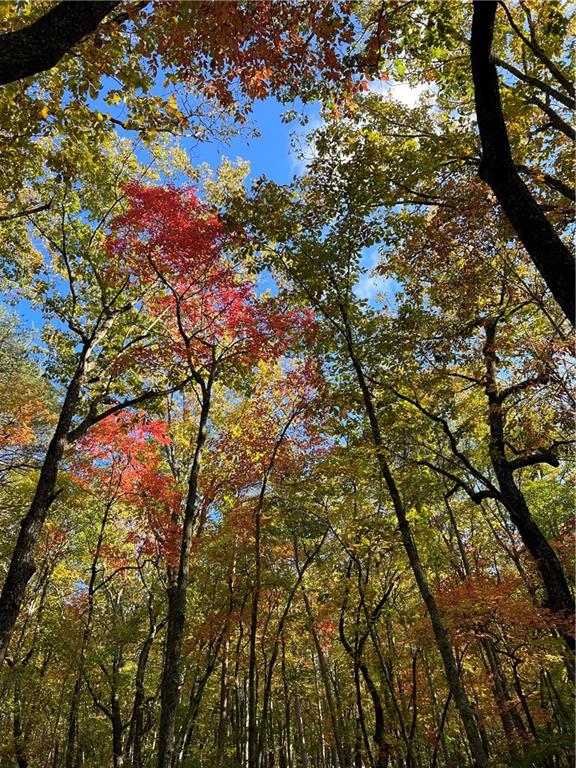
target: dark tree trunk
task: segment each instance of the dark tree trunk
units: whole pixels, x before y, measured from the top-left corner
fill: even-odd
[[[490,458],[498,481],[501,499],[527,550],[535,560],[547,593],[547,607],[553,611],[558,622],[558,630],[571,650],[575,647],[574,636],[571,630],[574,616],[574,601],[561,564],[554,550],[532,517],[524,497],[514,478],[513,469],[506,454],[505,428],[502,396],[498,389],[496,378],[496,355],[495,342],[497,321],[493,320],[485,325],[486,341],[483,350],[486,368],[486,392],[489,404]]]
[[[378,690],[372,679],[367,666],[364,662],[358,660],[358,666],[371,697],[374,710],[374,729],[373,740],[375,745],[374,764],[374,768],[387,768],[390,757],[390,749],[385,739],[385,728],[384,711]]]
[[[28,768],[29,764],[25,749],[24,740],[24,732],[22,724],[21,682],[19,676],[19,672],[16,671],[14,683],[14,700],[13,723],[13,736],[15,757],[19,768]]]
[[[575,316],[575,263],[571,252],[559,237],[520,176],[514,164],[501,102],[497,70],[491,51],[496,10],[498,3],[494,0],[475,0],[474,7],[471,41],[471,60],[477,119],[482,148],[482,158],[478,172],[481,179],[490,186],[519,238],[554,297],[572,324]]]
[[[0,598],[0,666],[5,658],[15,623],[18,617],[27,585],[35,571],[34,552],[39,540],[47,513],[57,494],[55,490],[60,463],[70,439],[70,430],[80,399],[82,387],[92,367],[89,360],[90,356],[106,336],[114,321],[115,314],[110,314],[97,320],[89,339],[86,340],[80,354],[75,372],[68,386],[54,433],[47,450],[39,476],[35,493],[28,511],[21,523],[18,537],[12,556]]]
[[[248,700],[248,768],[258,768],[258,756],[257,752],[258,740],[257,708],[258,704],[257,677],[257,660],[256,655],[259,601],[261,582],[261,530],[262,498],[256,508],[254,515],[254,547],[255,571],[250,620],[249,641]]]
[[[185,508],[179,562],[177,572],[170,575],[171,581],[168,591],[168,612],[167,633],[161,689],[161,707],[158,750],[158,768],[172,768],[175,739],[176,719],[180,702],[181,684],[181,656],[185,625],[186,598],[193,533],[197,515],[198,484],[202,454],[206,438],[206,432],[210,403],[211,388],[213,377],[202,388],[202,403],[194,456],[188,484],[188,493]]]
[[[114,691],[111,698],[112,730],[113,764],[114,768],[121,768],[124,764],[123,733],[123,728],[119,698],[116,691]]]
[[[150,594],[148,607],[149,615],[149,629],[148,634],[140,651],[136,670],[134,698],[126,748],[126,752],[130,759],[133,768],[142,768],[143,763],[142,756],[142,749],[145,732],[145,691],[144,680],[150,652],[158,629],[156,618],[152,602],[152,598]]]
[[[21,522],[19,534],[12,556],[0,598],[0,665],[4,660],[15,624],[24,598],[26,588],[35,571],[34,553],[49,508],[55,498],[55,489],[59,465],[67,445],[67,438],[79,399],[85,372],[85,356],[84,354],[75,374],[68,387],[58,422],[43,463],[34,496],[28,512]]]
[[[429,614],[438,650],[441,656],[446,676],[465,731],[476,768],[488,768],[488,757],[483,745],[480,732],[460,676],[460,672],[451,647],[444,621],[435,598],[428,583],[401,496],[385,456],[385,448],[372,395],[368,386],[361,363],[355,354],[352,333],[345,307],[340,305],[341,314],[344,325],[344,333],[350,360],[353,366],[363,399],[365,410],[370,426],[382,477],[388,490],[396,516],[402,541],[421,596]]]
[[[65,757],[65,768],[73,768],[76,751],[76,740],[78,728],[78,717],[84,676],[86,656],[92,633],[94,609],[94,599],[99,561],[107,524],[112,506],[112,502],[108,502],[101,523],[92,561],[87,594],[88,600],[86,623],[83,633],[78,663],[78,670],[73,690],[68,721],[68,728]]]
[[[0,86],[35,75],[52,68],[80,41],[95,31],[100,23],[120,2],[116,0],[108,2],[102,0],[98,2],[61,2],[30,25],[0,36]]]

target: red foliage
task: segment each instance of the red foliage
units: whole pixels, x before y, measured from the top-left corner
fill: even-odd
[[[446,619],[447,624],[455,636],[464,640],[474,637],[489,635],[497,627],[504,626],[523,635],[540,630],[547,630],[553,625],[552,616],[546,609],[535,605],[528,596],[520,593],[521,578],[497,579],[484,574],[478,573],[447,586],[438,593],[438,601]]]
[[[143,554],[158,554],[166,561],[173,562],[177,559],[179,543],[179,517],[182,499],[172,478],[163,471],[162,447],[170,443],[165,422],[159,419],[151,420],[140,414],[123,411],[99,423],[82,439],[81,450],[75,465],[75,474],[81,485],[86,488],[97,486],[99,495],[106,494],[105,502],[122,502],[135,510],[135,523],[145,523],[128,534],[126,540],[136,544]]]
[[[308,333],[313,322],[310,313],[286,309],[277,297],[261,298],[255,294],[252,282],[240,278],[223,253],[225,238],[219,218],[200,202],[193,190],[170,187],[146,187],[132,182],[124,188],[129,201],[127,211],[114,219],[106,242],[113,268],[107,278],[113,282],[128,279],[142,287],[143,305],[151,315],[160,319],[165,337],[161,346],[149,354],[184,361],[197,370],[233,357],[236,364],[253,363],[260,359],[273,359],[285,351],[292,332]]]
[[[240,90],[250,99],[262,99],[275,92],[281,99],[291,99],[297,94],[305,97],[305,91],[313,85],[330,84],[342,91],[353,91],[355,87],[352,71],[338,48],[351,42],[353,35],[349,4],[311,0],[305,3],[280,1],[272,3],[209,2],[181,3],[167,2],[155,4],[151,21],[156,33],[152,42],[160,56],[176,68],[180,76],[191,82],[208,96],[217,98],[220,103],[227,106],[233,102],[233,92]]]

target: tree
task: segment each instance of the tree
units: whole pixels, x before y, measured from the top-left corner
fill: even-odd
[[[142,296],[127,275],[119,285],[113,282],[114,272],[109,269],[101,244],[101,230],[121,198],[114,157],[94,184],[97,188],[103,177],[113,185],[96,202],[92,196],[94,189],[89,186],[78,196],[65,184],[58,208],[38,214],[41,220],[32,220],[32,226],[40,238],[45,253],[38,252],[36,242],[31,243],[22,220],[16,220],[10,234],[25,247],[26,242],[34,256],[32,260],[12,267],[19,276],[28,275],[23,290],[36,302],[40,301],[57,324],[49,330],[53,341],[52,351],[58,380],[63,392],[59,415],[42,459],[33,497],[22,521],[0,598],[0,659],[4,659],[27,585],[35,570],[34,554],[48,511],[58,495],[57,485],[58,473],[66,449],[93,425],[123,409],[182,386],[177,369],[167,369],[164,387],[160,390],[146,387],[145,378],[136,384],[137,391],[122,401],[119,380],[126,376],[126,383],[130,384],[130,367],[142,352],[148,352],[154,325],[140,315],[137,308]],[[86,203],[93,222],[92,229],[78,212],[81,201]],[[135,162],[130,153],[123,163]],[[158,337],[151,344],[160,345]],[[7,236],[5,246],[11,242]]]
[[[35,75],[55,66],[67,52],[87,36],[95,32],[100,22],[118,6],[120,2],[90,2],[86,3],[72,2],[63,2],[58,4],[33,23],[21,29],[4,34],[0,40],[0,85],[5,85],[14,81]]]
[[[494,2],[475,2],[471,41],[471,57],[477,118],[482,147],[482,157],[479,169],[479,176],[490,185],[516,232],[567,318],[574,324],[576,315],[575,292],[576,274],[573,254],[558,236],[520,176],[513,160],[500,99],[497,70],[491,54],[495,16],[498,3]],[[531,25],[532,42],[523,39],[535,54],[541,58],[556,77],[561,87],[573,95],[574,91],[570,83],[543,53],[535,41],[534,29]]]
[[[193,456],[182,517],[182,530],[178,563],[169,570],[167,639],[162,688],[162,700],[158,762],[160,768],[170,768],[173,758],[175,726],[180,696],[181,655],[185,629],[186,599],[192,542],[199,520],[198,502],[200,469],[206,439],[214,386],[217,378],[278,353],[289,322],[294,327],[306,319],[293,312],[281,314],[274,300],[256,301],[250,282],[240,281],[222,254],[222,233],[217,218],[204,209],[191,191],[178,192],[174,189],[149,189],[133,186],[126,189],[131,201],[128,211],[114,220],[108,247],[126,276],[135,274],[142,283],[159,280],[165,288],[164,296],[153,298],[151,305],[159,320],[169,311],[169,320],[165,323],[167,347],[187,366],[200,406]]]

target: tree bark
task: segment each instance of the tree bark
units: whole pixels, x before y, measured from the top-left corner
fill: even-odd
[[[571,630],[574,614],[574,601],[561,564],[554,550],[532,517],[525,499],[514,478],[513,470],[506,454],[505,427],[504,423],[503,398],[497,384],[495,340],[496,336],[497,320],[487,321],[485,328],[486,339],[483,351],[486,369],[486,394],[489,402],[490,456],[492,465],[497,478],[502,502],[508,511],[511,519],[517,529],[526,548],[535,561],[547,593],[547,607],[554,613],[558,623],[558,630],[569,648],[574,651],[575,641]]]
[[[180,702],[181,684],[181,654],[184,637],[186,602],[193,531],[197,515],[198,484],[202,454],[205,442],[213,377],[212,373],[207,384],[202,385],[202,402],[194,456],[189,478],[187,499],[185,507],[179,562],[177,572],[171,575],[171,583],[168,588],[168,619],[164,663],[161,686],[161,707],[158,748],[158,768],[172,768],[175,737],[176,718]]]
[[[72,379],[68,387],[55,431],[48,447],[40,473],[35,493],[28,512],[21,522],[20,529],[0,598],[0,665],[4,661],[12,634],[24,597],[26,588],[35,571],[34,553],[48,511],[56,496],[55,489],[59,466],[68,442],[67,436],[75,414],[86,372],[88,351],[85,349]]]
[[[476,768],[488,768],[489,762],[473,712],[461,679],[457,663],[451,648],[446,628],[435,598],[429,586],[412,533],[404,504],[384,453],[384,444],[372,395],[368,387],[360,360],[356,356],[351,329],[345,307],[341,303],[340,308],[347,349],[361,392],[365,410],[370,426],[382,477],[388,490],[396,516],[402,541],[421,596],[429,614],[438,650],[441,656],[446,676],[467,737],[470,749]]]
[[[4,85],[39,73],[53,68],[76,44],[95,31],[102,20],[115,8],[120,4],[119,0],[93,2],[61,2],[33,23],[21,29],[9,32],[0,36],[0,85]]]
[[[497,70],[491,51],[496,10],[498,3],[494,0],[475,0],[471,36],[471,60],[477,119],[482,149],[482,158],[478,171],[480,178],[490,186],[519,238],[558,303],[571,323],[575,323],[575,284],[576,274],[574,258],[570,251],[557,234],[520,176],[514,164],[501,102]]]

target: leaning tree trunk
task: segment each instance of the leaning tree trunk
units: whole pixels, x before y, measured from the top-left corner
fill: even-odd
[[[18,537],[0,597],[0,667],[5,657],[12,634],[24,597],[26,588],[35,571],[34,553],[49,509],[56,497],[56,484],[60,463],[68,444],[71,427],[80,400],[82,387],[91,370],[90,357],[96,347],[103,341],[115,320],[113,314],[97,321],[89,339],[84,344],[79,356],[75,372],[68,386],[54,433],[47,450],[40,472],[35,493],[28,511],[21,523]]]
[[[547,607],[553,612],[558,630],[570,650],[574,650],[575,642],[573,633],[574,601],[559,558],[533,518],[523,495],[514,478],[513,470],[506,456],[505,423],[502,397],[497,384],[495,339],[497,320],[485,324],[486,341],[483,350],[486,369],[486,392],[489,404],[490,457],[498,482],[502,502],[508,511],[512,522],[516,527],[527,550],[535,560],[547,594]]]
[[[449,686],[466,734],[473,759],[477,768],[488,768],[489,760],[481,738],[481,734],[461,679],[460,672],[450,644],[444,621],[434,596],[429,586],[420,558],[417,546],[412,534],[405,507],[384,453],[384,444],[372,395],[367,384],[362,366],[355,352],[352,333],[345,307],[341,303],[340,308],[344,329],[345,340],[348,352],[361,392],[365,410],[370,426],[382,477],[388,490],[396,516],[402,541],[421,596],[429,614],[437,647],[441,657]]]
[[[24,597],[26,588],[36,569],[34,555],[48,511],[56,496],[55,489],[59,466],[68,442],[67,439],[80,397],[81,388],[85,377],[87,358],[87,350],[85,350],[67,390],[56,428],[48,447],[40,473],[35,493],[27,514],[21,522],[19,534],[12,556],[0,598],[0,665],[5,658],[12,634]]]
[[[515,231],[547,285],[568,319],[574,325],[575,307],[575,286],[576,274],[574,258],[569,249],[555,231],[519,174],[514,163],[501,103],[497,70],[491,53],[495,18],[498,2],[494,0],[475,0],[474,7],[471,41],[471,60],[477,119],[482,149],[482,159],[478,171],[480,178],[490,186]]]

